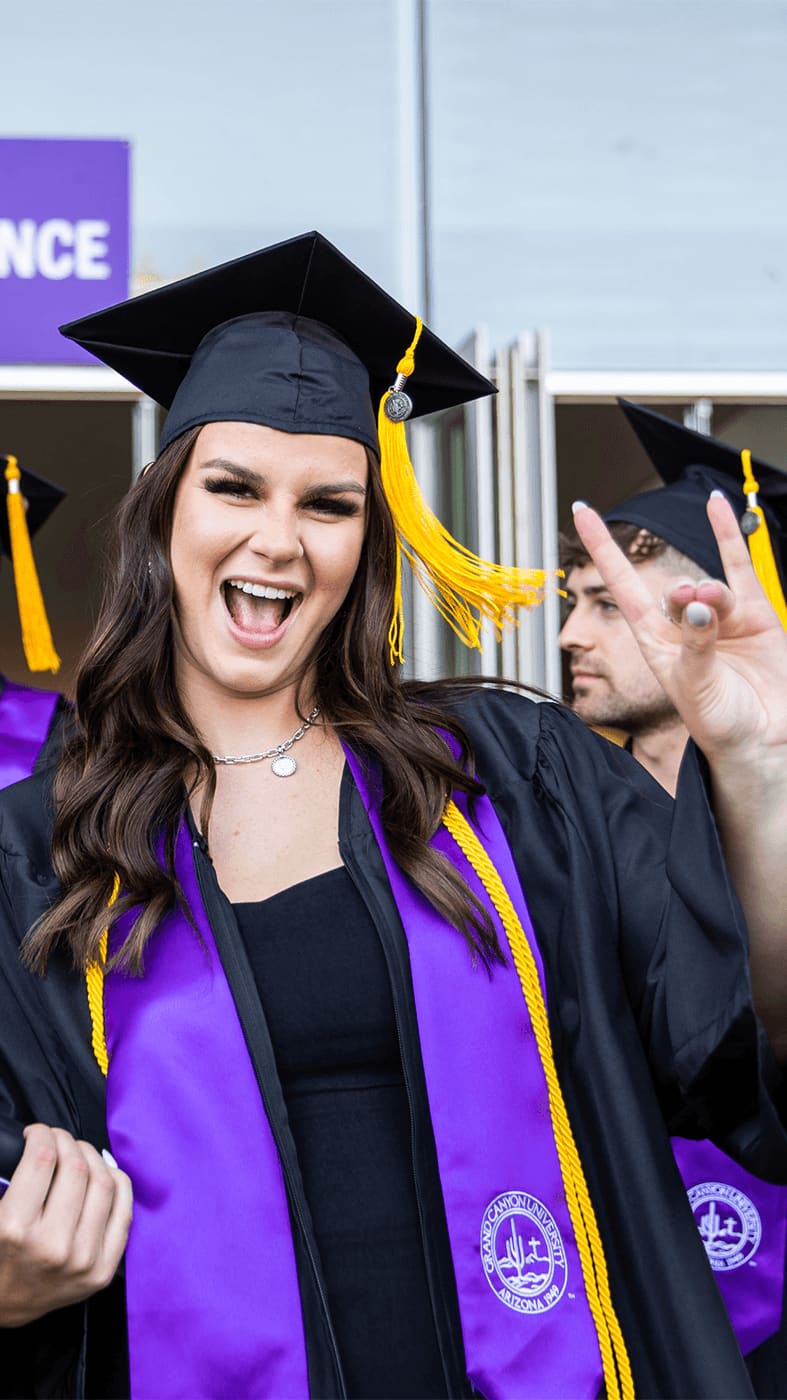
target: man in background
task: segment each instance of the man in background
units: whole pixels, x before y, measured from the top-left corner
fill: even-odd
[[[735,507],[762,583],[783,623],[787,627],[784,587],[787,580],[787,474],[760,462],[741,464],[741,453],[637,405],[621,404],[665,486],[633,497],[606,513],[609,530],[659,604],[679,579],[724,578],[723,567],[705,509],[710,490],[723,488]],[[787,1323],[785,1277],[787,1190],[758,1182],[712,1144],[673,1138],[673,1151],[758,1397],[787,1397]],[[585,722],[619,740],[673,797],[688,735],[677,714],[642,657],[631,632],[573,530],[560,538],[560,563],[566,574],[567,614],[559,639],[569,664],[573,709]],[[762,530],[756,557],[752,540]],[[757,564],[766,559],[765,579]]]
[[[5,508],[0,509],[0,552],[13,566],[24,650],[30,671],[56,671],[60,663],[53,646],[34,563],[30,541],[65,495],[63,489],[25,469],[20,469],[14,456],[0,454],[0,469],[6,492]],[[0,788],[30,775],[45,757],[51,743],[56,742],[62,720],[67,710],[67,703],[59,693],[17,684],[0,674]]]
[[[572,708],[591,727],[618,732],[636,759],[674,796],[688,732],[644,659],[632,633],[575,533],[561,536],[560,564],[565,573],[566,615],[560,635],[560,646],[567,654],[571,680]],[[643,527],[623,521],[610,522],[610,531],[624,554],[637,566],[641,578],[658,602],[680,578],[696,580],[706,576],[701,567],[657,535]]]

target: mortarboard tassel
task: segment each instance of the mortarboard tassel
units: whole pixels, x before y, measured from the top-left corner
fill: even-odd
[[[7,507],[12,559],[23,645],[28,668],[33,672],[49,671],[56,672],[60,665],[60,658],[55,651],[34,560],[26,518],[25,505],[21,490],[21,473],[15,457],[9,455],[6,459],[5,478],[7,485]]]
[[[777,614],[783,627],[787,630],[787,605],[781,585],[765,515],[758,501],[759,485],[753,475],[751,463],[751,452],[746,448],[741,454],[744,479],[743,488],[747,501],[747,508],[742,518],[741,527],[748,540],[750,555],[755,572],[766,596]]]
[[[398,364],[396,382],[382,397],[377,415],[382,483],[398,535],[394,611],[389,634],[391,664],[403,661],[404,623],[401,580],[401,554],[406,556],[421,587],[462,642],[469,647],[480,649],[481,624],[484,618],[492,620],[499,641],[505,622],[516,624],[512,609],[521,606],[530,607],[542,603],[547,575],[544,571],[506,567],[484,560],[456,541],[440,522],[423,497],[409,457],[404,424],[412,410],[412,402],[402,387],[414,370],[414,354],[422,329],[422,320],[416,317],[416,331],[410,346]]]

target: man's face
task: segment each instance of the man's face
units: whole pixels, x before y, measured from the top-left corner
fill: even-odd
[[[642,656],[630,628],[611,597],[594,565],[571,569],[566,582],[568,613],[559,637],[560,646],[568,655],[571,673],[573,710],[588,724],[619,729],[633,735],[675,723],[676,712]],[[637,565],[638,574],[655,598],[661,599],[673,576],[655,560]]]

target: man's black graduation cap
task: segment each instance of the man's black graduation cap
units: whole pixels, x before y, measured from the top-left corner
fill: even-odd
[[[61,327],[61,331],[170,410],[162,437],[162,448],[193,424],[215,421],[250,421],[292,432],[330,433],[355,439],[377,448],[376,414],[379,401],[396,377],[396,366],[413,338],[415,318],[317,232],[311,232],[181,280]],[[424,327],[409,388],[415,417],[443,409],[495,392],[494,385]]]
[[[666,486],[631,497],[605,513],[605,521],[626,521],[647,529],[699,564],[709,577],[724,578],[720,554],[705,510],[711,490],[723,489],[741,521],[748,509],[741,452],[718,440],[694,431],[647,407],[618,398],[618,402]],[[758,502],[764,514],[784,588],[787,581],[787,472],[751,458],[751,468],[759,488]]]
[[[402,549],[431,600],[467,646],[479,647],[480,618],[490,618],[499,632],[516,606],[531,606],[543,600],[543,572],[506,567],[480,559],[451,538],[422,498],[407,452],[402,419],[453,407],[497,391],[495,386],[440,340],[317,232],[311,232],[179,281],[62,327],[62,332],[123,375],[169,411],[162,435],[162,449],[190,428],[212,422],[247,421],[291,433],[329,434],[354,439],[379,452],[382,482]],[[401,570],[397,570],[397,587],[389,642],[392,662],[402,658]]]

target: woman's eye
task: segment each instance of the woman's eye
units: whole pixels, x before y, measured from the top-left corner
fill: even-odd
[[[613,614],[618,612],[617,605],[611,600],[599,600],[599,606],[602,612],[606,614]]]
[[[328,496],[312,498],[304,503],[306,509],[316,513],[345,517],[356,516],[359,512],[360,508],[357,503],[351,500]]]
[[[205,488],[209,493],[230,495],[238,497],[253,497],[255,493],[249,484],[232,477],[210,478],[204,482]]]

